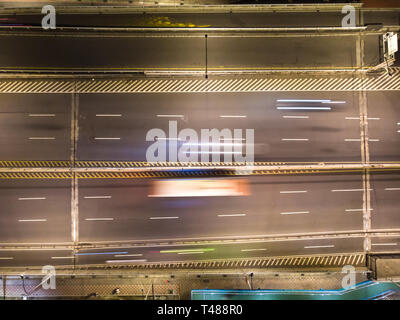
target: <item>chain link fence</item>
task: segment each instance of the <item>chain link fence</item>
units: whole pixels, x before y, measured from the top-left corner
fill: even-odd
[[[43,277],[38,275],[10,276],[3,275],[0,285],[0,299],[126,299],[155,300],[167,300],[190,299],[191,290],[196,289],[288,289],[311,290],[326,289],[341,289],[343,274],[339,271],[315,272],[295,272],[255,270],[247,269],[206,271],[200,270],[185,270],[173,272],[169,270],[143,273],[132,271],[123,274],[103,275],[65,275],[55,276],[55,289],[46,289],[42,288]],[[356,282],[362,282],[368,278],[369,272],[360,270],[356,274]]]

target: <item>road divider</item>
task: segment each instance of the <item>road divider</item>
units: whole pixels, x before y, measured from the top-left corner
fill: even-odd
[[[230,164],[216,163],[206,163],[205,165],[195,166],[190,163],[180,164],[165,164],[165,166],[151,166],[151,163],[147,163],[147,167],[81,167],[79,164],[74,167],[0,167],[0,179],[70,179],[74,178],[83,179],[109,179],[132,178],[166,178],[189,177],[215,177],[253,175],[315,174],[326,173],[362,173],[366,171],[395,171],[400,170],[400,163],[321,163],[285,164],[279,165],[259,163]],[[344,190],[332,190],[332,192],[349,191],[362,191],[362,189],[348,189]]]
[[[286,91],[297,92],[322,91],[338,92],[349,91],[387,91],[400,90],[400,68],[388,68],[392,76],[388,78],[387,73],[375,74],[367,74],[363,79],[354,75],[354,69],[331,70],[331,75],[327,75],[329,70],[319,70],[314,68],[313,70],[283,70],[261,69],[247,70],[208,70],[209,75],[215,75],[215,78],[204,79],[204,70],[194,71],[161,70],[155,71],[135,70],[131,69],[125,70],[109,70],[108,72],[115,72],[145,73],[147,78],[119,79],[105,79],[92,75],[87,79],[82,76],[74,78],[64,76],[65,79],[43,79],[44,75],[37,75],[39,79],[34,79],[34,75],[30,74],[30,79],[26,79],[26,75],[20,75],[21,79],[0,79],[0,93],[50,93],[54,94],[77,93],[196,93],[219,92],[282,92]],[[59,78],[64,74],[69,70],[40,70],[45,73],[54,72]],[[171,79],[172,75],[188,76],[187,77]],[[85,70],[85,72],[94,72],[97,70]],[[104,68],[97,72],[104,73]],[[331,107],[326,105],[324,111]],[[346,72],[351,74],[337,74]],[[292,76],[295,71],[297,76]]]

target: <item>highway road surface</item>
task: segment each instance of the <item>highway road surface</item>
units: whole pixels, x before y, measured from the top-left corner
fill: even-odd
[[[146,179],[124,180],[79,180],[79,243],[98,243],[104,241],[145,241],[172,242],[197,239],[214,239],[219,241],[237,238],[251,239],[256,237],[335,232],[363,232],[363,179],[360,174],[238,177],[229,180],[245,179],[248,184],[248,195],[211,197],[151,197],[157,180]],[[253,128],[255,132],[255,153],[257,161],[361,161],[361,149],[358,92],[281,92],[277,93],[231,93],[79,94],[79,127],[78,160],[145,160],[145,150],[149,143],[145,141],[146,132],[154,127],[168,130],[168,120],[177,120],[179,128],[231,128]],[[0,123],[2,160],[70,160],[71,94],[2,94],[0,101]],[[34,244],[55,243],[61,245],[72,245],[71,216],[71,182],[67,180],[0,180],[0,244]],[[268,256],[290,254],[363,252],[363,239],[359,237],[342,240],[333,237],[326,239],[268,242],[264,247],[251,241],[241,247],[226,244],[223,248],[198,253],[176,252],[165,253],[152,249],[120,249],[124,253],[84,255],[77,257],[70,250],[9,251],[1,251],[0,264],[4,266],[47,263],[65,264],[72,259],[77,263],[102,263],[109,260],[140,260],[136,263],[157,261],[198,260],[211,258]],[[399,158],[400,128],[400,113],[395,106],[398,92],[370,92],[367,96],[371,161],[393,161]],[[378,231],[400,229],[400,223],[396,213],[399,202],[399,174],[371,174],[371,229]],[[399,240],[385,237],[372,239],[373,252],[398,251]],[[120,138],[102,140],[97,138]]]
[[[188,71],[209,70],[284,69],[305,69],[309,68],[338,69],[361,67],[357,61],[357,33],[326,36],[322,34],[310,35],[272,36],[265,33],[258,34],[225,34],[198,32],[169,33],[125,34],[75,33],[74,35],[54,32],[45,32],[40,29],[35,33],[24,33],[12,31],[3,31],[0,36],[1,57],[0,70],[13,71],[30,71],[34,70],[51,71],[75,71],[79,69],[85,71],[118,72],[156,70],[175,70]],[[379,45],[379,34],[365,35],[364,66],[375,66],[380,62]]]
[[[248,195],[240,196],[178,197],[152,197],[155,180],[81,180],[79,184],[79,240],[85,242],[132,240],[170,240],[206,238],[232,238],[287,234],[362,230],[363,203],[362,198],[362,178],[358,175],[319,175],[315,176],[270,176],[246,178],[249,183]],[[71,238],[70,200],[69,181],[51,181],[1,180],[2,219],[0,237],[1,243],[39,243],[68,242]],[[394,183],[386,182],[378,191],[385,188],[394,187]],[[380,203],[380,208],[385,209],[385,203]],[[389,219],[391,212],[390,207],[387,213]],[[387,228],[391,226],[380,225]]]
[[[190,238],[230,238],[317,232],[358,231],[363,229],[362,223],[363,207],[362,177],[358,175],[322,175],[271,176],[244,178],[229,178],[229,180],[248,179],[249,193],[243,196],[173,197],[151,197],[156,180],[139,179],[101,180],[81,180],[79,184],[79,239],[84,242],[132,240],[176,240]],[[70,192],[70,182],[49,180],[2,180],[0,197],[3,204],[1,211],[0,238],[1,243],[50,243],[67,242],[71,241]],[[400,225],[395,208],[398,204],[398,196],[400,189],[397,174],[373,174],[371,186],[373,198],[371,207],[372,229],[399,229]]]
[[[10,251],[4,250],[0,252],[0,267],[15,267],[52,265],[56,266],[76,264],[83,265],[95,264],[108,265],[139,264],[157,262],[191,261],[202,260],[243,258],[252,258],[274,256],[281,256],[323,254],[330,254],[341,253],[346,254],[359,253],[363,251],[363,237],[349,238],[308,240],[243,243],[215,244],[180,246],[148,246],[107,248],[92,250],[83,250],[76,252],[69,250],[18,250]],[[399,238],[372,238],[372,244],[373,252],[398,252]],[[360,258],[354,257],[349,260],[354,263]]]
[[[146,141],[146,133],[153,128],[161,128],[168,134],[168,121],[176,121],[178,129],[193,128],[200,137],[201,129],[254,129],[254,149],[256,161],[326,161],[361,161],[359,106],[358,94],[349,92],[305,92],[301,93],[282,92],[278,93],[209,93],[79,94],[79,127],[78,160],[115,160],[146,161],[146,149],[154,142]],[[70,160],[71,95],[61,94],[1,94],[0,109],[0,144],[2,152],[1,160]],[[368,96],[368,111],[369,141],[371,161],[396,161],[400,156],[400,113],[395,104],[399,97],[399,92],[370,92]],[[330,103],[314,102],[317,100],[330,100]],[[314,100],[305,103],[300,100]]]

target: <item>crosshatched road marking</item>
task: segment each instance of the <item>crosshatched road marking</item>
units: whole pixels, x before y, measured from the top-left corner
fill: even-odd
[[[351,76],[303,76],[298,78],[269,76],[261,77],[248,77],[201,79],[146,79],[124,80],[20,80],[6,80],[0,81],[0,93],[118,93],[149,93],[166,92],[170,93],[207,92],[247,92],[312,91],[381,91],[400,90],[400,68],[390,68],[393,77],[388,77],[386,73],[376,76],[368,76],[364,79]],[[336,102],[332,101],[327,104]]]

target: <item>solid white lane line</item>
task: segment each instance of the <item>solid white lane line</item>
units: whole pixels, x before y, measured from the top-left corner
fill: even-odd
[[[55,257],[51,257],[51,259],[74,259],[74,256],[53,256]]]
[[[205,252],[201,251],[195,251],[191,252],[179,252],[177,253],[181,255],[196,254],[202,254]]]
[[[112,221],[115,219],[113,218],[85,218],[86,221]]]
[[[326,99],[320,100],[322,99],[278,99],[277,102],[294,102],[305,103],[303,102],[317,103],[330,102],[331,100]]]
[[[399,133],[400,133],[400,130],[396,131]]]
[[[223,118],[247,118],[247,115],[221,115],[218,117]]]
[[[168,118],[173,117],[184,118],[184,115],[175,115],[171,114],[173,115],[164,114],[160,114],[156,116],[161,118],[165,117]]]
[[[15,258],[13,257],[0,257],[0,260],[12,260]]]
[[[155,139],[156,141],[161,140],[168,140],[166,141],[170,140],[175,141],[175,140],[178,141],[183,141],[182,139],[178,138],[168,138],[160,137],[156,137]]]
[[[367,120],[381,120],[381,118],[367,118]]]
[[[361,208],[359,209],[345,209],[346,212],[362,212],[365,210]],[[371,209],[370,207],[369,211],[373,211],[372,207]]]
[[[187,153],[191,154],[242,154],[242,152],[224,151],[192,151]]]
[[[333,245],[321,245],[317,246],[318,245],[314,246],[306,246],[303,248],[308,249],[323,248],[332,248],[335,246]]]
[[[96,117],[122,117],[122,114],[96,114]]]
[[[122,138],[118,137],[96,137],[93,139],[98,140],[119,140]]]
[[[282,116],[283,118],[288,119],[308,119],[311,117],[307,116]]]
[[[114,257],[136,257],[143,256],[143,254],[118,254],[114,255]]]
[[[400,122],[398,122],[397,125],[400,125]]]
[[[400,191],[400,188],[386,188],[383,190],[388,191]]]
[[[46,219],[22,219],[18,220],[18,222],[45,222],[48,220]]]
[[[361,192],[364,190],[362,189],[334,189],[336,190],[331,190],[331,192]],[[372,189],[369,189],[369,191],[372,191]]]
[[[27,139],[32,140],[55,140],[55,137],[30,137]]]
[[[113,197],[111,196],[84,196],[85,199],[110,199]]]
[[[398,244],[396,243],[373,243],[370,245],[375,246],[395,246]]]
[[[228,142],[237,141],[244,141],[247,139],[243,138],[220,138],[220,141],[230,141]]]
[[[282,138],[281,141],[309,141],[309,139],[297,139],[299,138],[296,139]]]
[[[29,114],[29,117],[54,117],[57,115],[53,114]]]
[[[368,141],[373,142],[378,142],[381,140],[379,139],[368,139]]]
[[[148,219],[153,220],[158,220],[173,219],[179,219],[179,217],[177,216],[168,216],[166,217],[151,217]]]
[[[286,194],[301,193],[306,193],[309,191],[305,190],[302,190],[298,191],[280,191],[281,194]]]
[[[326,104],[344,104],[347,102],[345,101],[324,101],[321,103]]]
[[[268,249],[264,248],[256,248],[252,249],[241,249],[242,252],[246,252],[259,251],[265,251]]]
[[[330,110],[333,108],[329,107],[277,107],[278,110]]]
[[[136,260],[106,260],[105,262],[109,264],[116,263],[134,263],[145,262],[148,260],[146,259],[138,259]]]
[[[201,143],[194,143],[186,142],[188,143],[183,143],[184,146],[222,146],[220,147],[229,146],[243,146],[243,143],[241,142],[235,142],[237,143],[231,142],[223,142],[217,143],[211,142]]]
[[[221,217],[233,217],[246,216],[246,214],[219,214],[216,216]]]
[[[307,214],[311,212],[309,211],[299,211],[297,212],[282,212],[279,214],[284,215],[290,215],[303,214]]]
[[[47,198],[45,197],[34,197],[30,198],[19,198],[17,199],[21,201],[30,200],[44,200]]]

